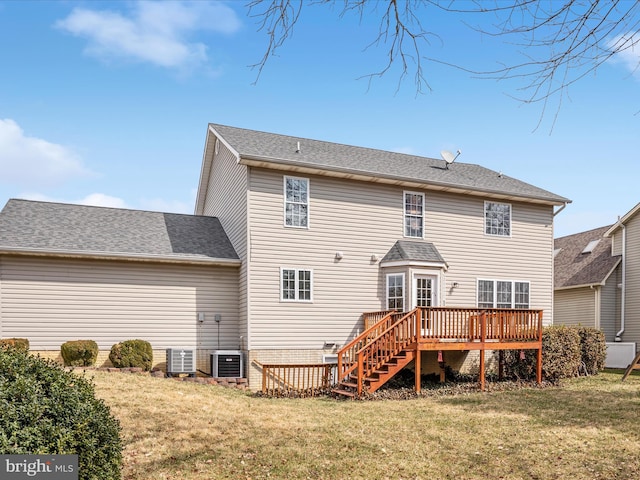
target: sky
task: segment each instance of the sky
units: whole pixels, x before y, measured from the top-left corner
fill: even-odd
[[[556,237],[611,224],[640,202],[637,185],[640,175],[640,74],[637,70],[640,47],[625,58],[614,59],[570,87],[559,108],[557,101],[546,107],[519,101],[523,81],[479,78],[467,71],[424,60],[423,68],[430,87],[418,94],[411,75],[401,82],[397,65],[380,78],[362,78],[386,66],[386,45],[370,45],[377,36],[379,11],[340,16],[342,2],[325,7],[306,4],[290,38],[270,57],[259,76],[252,66],[263,58],[269,39],[243,1],[152,2],[48,1],[0,1],[0,207],[10,198],[19,198],[193,214],[208,122],[238,127],[437,158],[442,150],[462,151],[457,161],[479,164],[573,200],[554,220]],[[428,10],[422,24],[434,33],[422,49],[423,55],[474,70],[491,70],[502,64],[522,62],[527,51],[469,27],[469,17]]]

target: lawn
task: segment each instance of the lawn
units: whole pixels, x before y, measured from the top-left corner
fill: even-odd
[[[266,399],[236,390],[136,375],[94,372],[97,394],[106,401],[123,426],[124,479],[372,479],[559,479],[623,479],[640,477],[640,375],[634,374],[623,383],[620,372],[606,372],[594,377],[571,380],[559,387],[419,398],[410,400],[340,401],[326,398],[306,399]]]

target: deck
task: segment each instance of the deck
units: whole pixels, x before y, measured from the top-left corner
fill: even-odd
[[[338,364],[274,364],[264,365],[254,361],[262,370],[262,392],[272,396],[312,396],[332,390],[336,394],[352,397],[359,397],[365,392],[373,393],[413,361],[415,366],[415,389],[420,392],[421,356],[423,352],[438,352],[441,369],[441,379],[444,379],[444,361],[440,361],[445,351],[479,351],[479,381],[481,390],[485,389],[485,350],[535,350],[537,362],[536,374],[538,383],[542,381],[542,310],[457,308],[453,307],[420,307],[408,312],[386,311],[363,313],[365,330],[338,351]]]
[[[379,388],[410,362],[415,360],[415,390],[420,391],[421,353],[425,351],[465,351],[476,350],[480,352],[480,388],[485,389],[485,350],[537,350],[537,382],[542,382],[542,324],[543,312],[539,310],[460,308],[446,307],[420,307],[408,312],[385,311],[364,313],[365,331],[340,350],[338,360],[338,382],[340,386],[335,393],[362,395],[363,391],[373,392]]]

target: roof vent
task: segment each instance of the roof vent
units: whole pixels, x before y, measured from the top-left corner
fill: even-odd
[[[583,254],[587,254],[592,253],[592,252],[598,244],[600,242],[599,238],[598,240],[593,240],[588,243],[581,253]]]
[[[298,140],[297,144],[296,153],[300,153],[301,151],[300,143]]]

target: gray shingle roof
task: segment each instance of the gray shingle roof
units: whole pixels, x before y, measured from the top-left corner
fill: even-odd
[[[556,250],[560,249],[554,260],[554,289],[597,284],[601,284],[620,261],[621,256],[611,256],[611,239],[603,236],[611,226],[607,226],[567,236],[555,239],[554,246]],[[592,240],[600,240],[591,253],[581,253]]]
[[[65,252],[88,255],[113,255],[155,258],[159,257],[177,261],[194,261],[235,260],[239,258],[217,218],[210,217],[65,204],[10,199],[0,214],[0,251]]]
[[[433,243],[421,241],[399,240],[394,244],[381,261],[381,263],[385,262],[402,261],[414,261],[438,263],[446,264],[444,258],[442,257]]]
[[[446,169],[442,160],[360,147],[244,129],[216,124],[209,124],[241,157],[267,160],[272,163],[310,167],[327,171],[362,174],[373,177],[394,179],[446,188],[486,193],[492,193],[558,204],[563,204],[571,200],[478,165],[456,162]],[[301,150],[296,152],[299,141]]]

